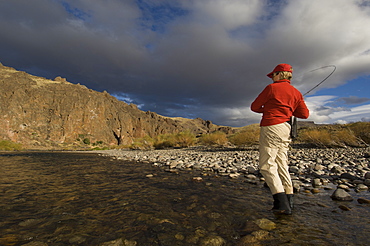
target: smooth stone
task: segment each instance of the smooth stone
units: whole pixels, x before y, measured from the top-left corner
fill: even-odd
[[[253,232],[249,235],[242,237],[238,243],[237,246],[249,246],[256,245],[256,246],[263,245],[258,242],[265,239],[269,237],[269,232],[264,230],[259,230]]]
[[[37,241],[33,241],[35,242],[26,243],[28,244],[24,244],[21,246],[48,246],[48,244],[46,243],[41,242]]]
[[[363,184],[358,184],[356,188],[354,189],[357,191],[364,191],[368,190],[368,186],[367,186]]]
[[[263,219],[259,219],[254,222],[262,229],[265,230],[270,231],[276,228],[276,223],[272,222],[272,221],[265,218],[261,218]]]
[[[370,200],[368,199],[363,198],[359,198],[357,199],[358,203],[363,204],[370,204]]]
[[[316,177],[313,181],[313,187],[318,187],[322,186],[322,184],[321,179],[317,178]]]
[[[349,211],[352,209],[347,206],[343,205],[339,205],[339,208],[344,211]]]
[[[365,179],[370,179],[370,172],[366,172],[364,176]]]
[[[352,181],[358,179],[357,177],[349,173],[342,173],[340,176],[341,179],[345,179],[352,180]]]
[[[209,236],[207,237],[202,239],[200,243],[201,246],[222,246],[226,245],[226,244],[225,240],[221,237],[219,236]]]
[[[331,197],[333,200],[342,201],[353,201],[353,200],[352,196],[343,189],[339,188],[334,191],[334,192],[331,196]]]

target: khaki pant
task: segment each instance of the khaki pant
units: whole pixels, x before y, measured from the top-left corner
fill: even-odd
[[[291,127],[289,123],[282,123],[277,125],[267,126],[262,126],[260,130],[259,160],[260,171],[263,176],[273,195],[277,193],[285,192],[287,194],[293,194],[293,188],[289,172],[287,152],[291,141],[290,136],[290,131]]]

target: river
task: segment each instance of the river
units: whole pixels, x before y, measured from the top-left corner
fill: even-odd
[[[369,200],[369,192],[350,193],[356,199],[352,202],[335,202],[330,197],[331,191],[324,191],[318,194],[300,193],[296,195],[296,204],[293,215],[276,217],[269,210],[272,206],[272,200],[268,189],[259,182],[255,184],[246,183],[243,178],[233,179],[225,176],[189,171],[171,173],[147,163],[140,163],[117,160],[92,153],[54,152],[0,152],[0,245],[10,246],[26,245],[104,245],[119,245],[119,239],[126,240],[126,245],[163,245],[167,246],[182,245],[368,245],[370,232],[370,205],[357,203],[356,198],[363,197]],[[263,219],[275,225],[271,228],[261,228],[257,223]],[[345,205],[350,211],[340,209],[340,205]],[[201,182],[195,177],[202,177]]]

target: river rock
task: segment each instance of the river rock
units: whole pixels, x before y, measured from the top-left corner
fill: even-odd
[[[264,230],[257,230],[259,231],[254,231],[252,234],[242,237],[238,243],[237,246],[256,246],[263,245],[258,242],[260,241],[268,238],[269,234],[269,232]]]
[[[48,246],[48,244],[43,242],[35,241],[33,242],[28,243],[26,244],[21,245],[23,246]]]
[[[351,209],[351,208],[345,205],[339,205],[339,208],[344,211],[350,211]]]
[[[270,231],[276,228],[276,224],[273,222],[265,218],[261,218],[263,219],[259,219],[254,222],[262,229],[265,230]]]
[[[366,172],[364,176],[365,179],[370,179],[370,172]]]
[[[300,171],[299,167],[295,166],[290,166],[289,169],[290,174],[291,173],[298,174]]]
[[[339,188],[334,191],[334,192],[331,196],[331,197],[333,200],[342,201],[353,201],[353,200],[352,196],[343,189]]]
[[[137,242],[136,241],[132,241],[121,238],[118,239],[100,244],[100,246],[136,246],[137,244]]]
[[[369,190],[368,189],[368,186],[367,186],[363,184],[358,184],[356,188],[355,189],[356,192],[365,191]]]
[[[357,199],[358,203],[363,204],[370,204],[370,200],[368,199],[363,198],[359,198]]]
[[[350,180],[354,181],[352,180],[357,180],[358,178],[352,174],[348,173],[342,173],[340,176],[341,179],[346,179]]]
[[[364,153],[370,153],[370,148],[359,148],[333,149],[296,149],[292,148],[289,153],[289,169],[294,187],[294,191],[298,192],[301,191],[311,193],[311,191],[318,192],[322,189],[326,190],[331,189],[334,185],[348,192],[352,190],[358,191],[366,189],[361,184],[370,187],[370,158],[364,158]],[[237,178],[245,182],[250,183],[257,184],[264,181],[259,171],[259,154],[256,148],[241,150],[222,150],[216,151],[197,147],[185,149],[173,149],[141,151],[129,150],[118,150],[102,151],[101,153],[123,159],[144,162],[150,161],[155,166],[177,174],[181,171],[194,171],[202,173],[212,173],[218,176]]]
[[[314,188],[322,186],[322,184],[321,180],[322,179],[317,178],[313,179],[313,187],[316,187]]]
[[[225,240],[221,237],[219,236],[209,236],[207,237],[202,239],[200,243],[201,246],[222,246],[226,245],[226,244]]]
[[[69,243],[72,244],[81,244],[85,242],[86,240],[86,238],[85,237],[76,235],[69,239]]]

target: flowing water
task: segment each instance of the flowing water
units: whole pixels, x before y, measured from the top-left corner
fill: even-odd
[[[324,191],[316,195],[300,193],[296,195],[296,207],[292,216],[275,217],[271,212],[272,201],[268,190],[260,183],[254,184],[246,183],[243,178],[235,179],[190,171],[171,173],[147,163],[138,163],[116,160],[91,153],[47,152],[2,152],[0,156],[0,245],[22,245],[33,242],[33,245],[98,245],[122,238],[127,240],[126,245],[175,245],[368,245],[370,232],[370,205],[353,202],[335,202],[330,199],[330,193]],[[261,219],[268,219],[276,224],[276,228],[270,228],[268,233],[260,237],[256,236],[249,241],[244,239],[260,230],[255,222]],[[362,197],[369,199],[369,192],[351,193],[354,198]],[[339,208],[341,204],[351,209],[346,211]],[[214,244],[220,238],[224,239],[224,243]],[[202,177],[202,181],[194,180],[194,177]]]

